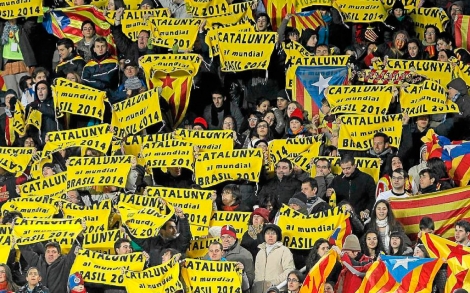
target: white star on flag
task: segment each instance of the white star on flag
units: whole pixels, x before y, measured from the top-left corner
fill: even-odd
[[[65,16],[60,16],[54,15],[57,21],[57,22],[62,29],[63,26],[62,21],[64,17]]]
[[[317,86],[319,89],[319,96],[323,91],[323,90],[327,88],[329,86],[329,82],[332,78],[334,76],[331,76],[325,79],[320,72],[320,77],[318,81],[312,84],[313,86]]]
[[[407,259],[402,259],[396,260],[396,261],[392,269],[393,270],[401,266],[407,270],[408,270],[408,263],[411,262],[417,261],[417,259],[409,258],[405,258]]]

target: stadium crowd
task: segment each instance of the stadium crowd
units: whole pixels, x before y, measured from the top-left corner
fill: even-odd
[[[332,113],[328,97],[323,97],[316,113],[306,109],[286,87],[286,72],[290,66],[286,52],[288,43],[300,43],[305,53],[314,56],[349,55],[349,85],[365,85],[358,77],[363,69],[384,69],[378,63],[386,64],[388,59],[419,60],[450,63],[454,66],[470,65],[470,54],[465,48],[457,47],[454,23],[459,15],[470,15],[470,1],[428,0],[415,1],[418,8],[442,8],[449,18],[442,32],[434,25],[427,25],[418,40],[413,21],[400,0],[394,1],[384,22],[362,23],[343,23],[340,12],[333,7],[317,5],[315,0],[302,11],[319,10],[324,25],[300,31],[287,25],[295,14],[285,14],[277,30],[278,35],[267,70],[256,69],[237,72],[222,72],[220,58],[210,56],[206,36],[209,30],[204,19],[199,26],[197,38],[191,51],[152,45],[151,29],[140,31],[135,42],[123,32],[121,21],[126,9],[122,0],[108,0],[105,14],[114,11],[111,29],[114,44],[105,36],[99,36],[95,22],[86,19],[80,25],[82,39],[78,42],[48,34],[41,16],[0,20],[1,43],[0,61],[4,87],[1,99],[1,149],[31,147],[41,152],[50,140],[48,133],[96,126],[102,123],[111,123],[113,106],[152,89],[140,63],[146,55],[197,53],[203,61],[193,83],[185,115],[177,126],[173,113],[174,102],[153,96],[164,120],[125,137],[169,133],[182,129],[204,132],[219,130],[233,131],[233,149],[262,149],[263,161],[258,182],[243,180],[228,180],[203,189],[212,191],[213,211],[250,213],[247,230],[240,233],[230,222],[209,228],[209,238],[213,238],[203,259],[213,261],[234,261],[242,272],[241,285],[236,292],[268,293],[279,292],[299,293],[308,273],[332,249],[339,255],[324,280],[322,290],[309,292],[358,292],[369,268],[384,255],[429,258],[433,256],[417,235],[406,235],[404,224],[395,218],[390,202],[394,200],[452,190],[467,186],[468,182],[455,183],[448,164],[440,157],[428,158],[429,147],[422,141],[430,130],[455,142],[470,140],[470,99],[465,79],[455,75],[448,84],[441,84],[447,91],[447,98],[458,106],[458,111],[410,117],[400,106],[402,84],[397,83],[386,115],[401,114],[401,145],[394,145],[390,136],[382,132],[373,133],[368,151],[342,149],[338,142],[342,120],[348,113]],[[14,237],[9,256],[0,267],[0,292],[131,292],[118,284],[106,285],[88,282],[81,272],[71,271],[84,237],[81,232],[68,253],[62,253],[60,244],[52,240],[24,245]],[[70,202],[82,207],[94,207],[109,199],[116,208],[123,196],[146,195],[146,187],[159,186],[183,189],[201,189],[192,170],[169,165],[165,168],[149,168],[133,161],[124,187],[80,188],[67,191],[56,199],[59,209],[54,218],[65,217],[61,205]],[[183,209],[175,205],[174,215],[160,227],[158,234],[147,238],[136,238],[124,222],[109,228],[121,230],[122,236],[114,244],[114,254],[123,255],[138,251],[144,252],[147,268],[162,265],[176,255],[182,266],[192,238],[189,220]],[[305,216],[320,214],[339,207],[348,215],[352,233],[344,237],[342,245],[333,244],[332,239],[317,238],[308,249],[290,249],[283,237],[284,231],[277,225],[283,204]],[[33,159],[20,175],[0,166],[1,207],[22,196],[21,185],[66,172],[71,158],[128,155],[123,147],[117,153],[76,146],[53,150],[52,160],[42,165],[40,175],[35,178],[30,171]],[[76,114],[59,117],[53,87],[59,77],[105,92],[107,99],[103,120]],[[273,141],[312,137],[318,142],[317,159],[311,159],[309,167],[317,170],[310,174],[285,155],[272,165],[270,147]],[[168,8],[172,18],[191,18],[191,7],[183,0],[142,0],[140,9]],[[250,3],[256,32],[272,32],[271,16],[265,6],[268,0]],[[12,124],[21,103],[26,117],[35,110],[42,114],[41,126],[28,125],[23,135],[15,131]],[[452,241],[464,247],[470,246],[470,221],[460,220],[445,224],[454,231]],[[429,292],[452,292],[445,288],[448,272],[445,262],[429,282]],[[90,5],[89,0],[75,0],[71,2],[44,0],[44,13],[67,7]],[[357,166],[359,158],[379,158],[378,180]],[[13,228],[25,217],[19,210],[2,209],[2,224]],[[419,233],[433,233],[438,230],[432,215],[421,214]],[[329,157],[339,157],[340,172],[336,175]],[[456,293],[467,292],[470,284],[454,287]],[[231,5],[244,1],[222,0]],[[82,221],[83,230],[86,234],[86,222]],[[180,291],[196,292],[186,287]]]

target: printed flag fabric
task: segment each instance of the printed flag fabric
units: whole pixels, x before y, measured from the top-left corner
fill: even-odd
[[[446,260],[448,266],[447,273],[447,280],[445,289],[445,293],[452,293],[455,289],[460,288],[470,290],[470,247],[466,247],[456,243],[433,234],[424,233],[421,237],[421,240],[431,256]]]
[[[347,218],[340,226],[336,228],[332,235],[328,240],[329,240],[330,245],[335,245],[339,247],[340,248],[342,248],[344,242],[346,237],[352,233],[352,230],[350,222],[350,218]]]
[[[470,221],[470,186],[455,188],[439,192],[411,197],[402,199],[390,198],[390,205],[397,220],[403,224],[406,232],[413,240],[419,231],[419,223],[422,217],[427,216],[434,220],[435,228],[435,233],[449,239],[453,239],[454,233],[454,225],[456,221],[463,220]]]
[[[277,31],[277,30],[285,16],[290,13],[291,14],[295,14],[295,0],[263,0],[263,3],[266,9],[266,13],[267,13],[271,20],[271,24],[273,31]]]
[[[348,66],[298,66],[295,73],[296,76],[293,88],[293,99],[301,104],[312,116],[316,114],[321,106],[321,102],[325,95],[325,91],[329,85],[340,85],[348,83]]]
[[[367,272],[360,287],[356,292],[361,293],[365,292],[372,293],[386,293],[390,292],[401,293],[428,293],[432,292],[432,286],[433,282],[431,282],[440,268],[443,261],[438,258],[420,258],[400,256],[393,256],[381,255],[379,260],[374,262]]]
[[[469,43],[470,37],[469,32],[470,20],[470,16],[466,15],[459,15],[458,14],[457,19],[454,23],[455,38],[456,46],[457,47],[466,48],[464,49],[470,50],[470,41]]]
[[[294,22],[293,25],[296,28],[300,31],[304,30],[308,28],[315,30],[318,27],[322,26],[326,26],[326,24],[322,17],[320,11],[316,10],[314,11],[307,11],[298,13],[293,15]]]
[[[300,290],[299,293],[317,293],[324,292],[324,285],[328,277],[335,265],[339,257],[336,251],[332,249],[330,249],[312,268],[306,277]]]

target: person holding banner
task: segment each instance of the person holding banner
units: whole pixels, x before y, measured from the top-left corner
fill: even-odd
[[[55,69],[56,73],[56,77],[61,77],[65,78],[69,72],[75,72],[81,76],[83,68],[86,64],[85,60],[81,56],[77,54],[74,44],[72,40],[68,38],[62,38],[57,43],[57,49],[59,53],[60,57],[60,62]]]
[[[301,182],[293,177],[293,167],[292,162],[288,159],[284,158],[279,161],[276,166],[276,174],[275,178],[270,179],[262,188],[260,193],[258,197],[260,202],[262,202],[264,198],[273,195],[277,196],[280,203],[287,204],[292,196],[296,193],[301,191]]]

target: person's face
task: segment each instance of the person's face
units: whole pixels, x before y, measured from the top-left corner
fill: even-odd
[[[288,35],[288,36],[291,42],[292,41],[298,42],[299,40],[299,34],[293,32]]]
[[[85,4],[84,0],[75,0],[74,1],[73,0],[74,6],[78,6],[85,5]]]
[[[50,246],[51,247],[47,247],[45,253],[45,257],[46,261],[49,265],[53,263],[54,261],[58,259],[60,255],[58,252],[57,248]]]
[[[180,176],[181,174],[181,167],[169,167],[167,168],[171,176],[176,177]]]
[[[130,243],[128,242],[124,242],[122,243],[121,243],[120,247],[116,249],[116,254],[118,255],[122,255],[132,253],[132,247]]]
[[[204,130],[202,126],[198,125],[195,125],[195,127],[194,125],[192,129],[195,130],[201,131]]]
[[[382,203],[377,204],[376,209],[375,207],[376,215],[377,219],[379,220],[383,220],[387,218],[388,210],[387,205],[386,207],[385,203],[381,202]]]
[[[293,203],[289,204],[289,206],[290,208],[296,210],[294,211],[299,211],[301,208],[298,204]]]
[[[29,285],[33,287],[37,285],[41,280],[41,278],[37,269],[30,269],[26,277],[26,279]],[[0,266],[0,270],[2,269]],[[1,272],[0,274],[1,275]],[[1,280],[1,277],[0,278]]]
[[[447,52],[441,51],[438,52],[438,56],[437,60],[442,62],[446,62],[448,61],[448,57],[446,53]]]
[[[395,47],[400,50],[404,48],[406,41],[406,37],[405,35],[400,33],[400,34],[397,35],[394,41]]]
[[[378,243],[377,235],[374,233],[368,233],[366,236],[366,244],[369,249],[375,249],[377,247]]]
[[[352,164],[350,163],[352,162],[348,162],[346,163],[340,164],[343,173],[345,177],[350,177],[351,175],[355,170],[356,166]]]
[[[455,226],[455,230],[454,235],[456,242],[461,243],[463,243],[468,240],[468,235],[469,237],[470,232],[466,232],[464,228],[460,226]]]
[[[269,127],[267,122],[263,121],[263,122],[258,123],[257,128],[257,133],[260,139],[261,138],[267,136],[268,132],[268,127]]]
[[[425,32],[425,41],[430,44],[435,43],[436,39],[436,32],[434,28],[428,28]]]
[[[331,173],[331,168],[328,168],[328,162],[322,160],[320,161],[321,160],[317,161],[316,166],[317,172],[322,172],[320,173],[324,176],[326,176]]]
[[[302,284],[301,285],[300,281],[295,274],[290,274],[289,276],[288,274],[287,282],[288,286],[288,290],[294,292],[298,290]]]
[[[100,56],[104,55],[107,51],[107,44],[103,42],[95,42],[93,49],[95,53],[99,56]]]
[[[290,103],[287,108],[287,113],[288,117],[290,117],[294,110],[297,109],[297,105],[294,103]]]
[[[279,179],[281,179],[285,176],[286,176],[290,175],[292,171],[289,167],[289,164],[285,162],[279,162],[277,165],[276,170],[276,174]]]
[[[226,206],[230,206],[234,204],[235,200],[234,196],[233,198],[233,193],[229,190],[224,190],[222,193],[222,203]]]
[[[249,119],[248,117],[249,127],[251,128],[255,128],[258,121],[258,118],[254,115],[250,115]]]
[[[437,41],[436,46],[438,51],[444,50],[446,49],[450,49],[450,48],[449,44],[444,41],[444,40],[441,39]]]
[[[133,66],[126,66],[124,70],[124,74],[127,78],[131,78],[137,76],[137,68]]]
[[[414,250],[414,252],[413,257],[424,258],[425,258],[424,252],[421,250],[419,246],[416,246]]]
[[[260,226],[264,224],[265,222],[264,218],[259,215],[253,215],[252,221],[254,226]]]
[[[268,122],[268,123],[270,126],[273,125],[275,118],[274,114],[272,113],[267,113],[263,118],[264,121]]]
[[[0,282],[5,282],[7,280],[6,277],[6,268],[4,266],[0,266]]]
[[[301,122],[296,119],[294,119],[290,121],[290,127],[293,132],[298,131],[301,127],[302,126]]]
[[[401,8],[397,8],[393,10],[394,16],[397,18],[401,17],[402,15],[403,17],[403,10]]]
[[[458,94],[460,93],[455,89],[451,87],[449,87],[448,90],[448,98],[451,99],[457,95]]]
[[[282,110],[286,109],[288,104],[288,100],[281,98],[277,98],[277,108],[282,111]]]
[[[266,152],[268,150],[268,146],[263,142],[259,143],[258,142],[257,148],[259,148],[263,150],[263,152]]]
[[[463,14],[461,7],[457,5],[452,5],[451,8],[450,12],[452,20],[456,15],[460,15]]]
[[[392,175],[392,184],[393,188],[398,189],[399,189],[403,188],[405,184],[405,180],[404,176],[400,173],[396,172],[393,172]]]
[[[95,35],[95,31],[92,25],[90,24],[85,24],[82,29],[82,33],[85,38],[90,38],[94,36]]]
[[[392,170],[395,170],[399,168],[403,168],[403,167],[402,163],[399,157],[393,157],[392,160],[391,164],[392,166]]]
[[[265,241],[268,245],[272,245],[276,243],[277,239],[277,235],[275,231],[271,229],[268,229],[265,233],[264,238],[265,236]]]
[[[161,234],[164,239],[173,239],[176,237],[177,233],[177,227],[175,223],[176,222],[170,221],[166,223],[166,229],[160,229],[160,232]]]
[[[268,101],[264,101],[259,105],[257,107],[257,111],[263,114],[267,111],[270,105],[270,102]]]
[[[421,189],[423,189],[427,187],[432,185],[434,182],[434,178],[430,178],[429,173],[425,172],[424,174],[420,175],[419,181]]]
[[[401,238],[399,237],[392,236],[390,239],[390,244],[392,248],[397,249],[400,247],[401,242]]]
[[[428,125],[429,121],[429,117],[427,116],[419,116],[417,119],[416,125],[417,123],[418,128],[425,129]]]
[[[226,117],[223,122],[223,130],[233,130],[234,128],[234,122],[232,118],[228,117]]]
[[[223,96],[219,94],[213,94],[212,96],[212,100],[216,108],[219,108],[223,106],[224,100],[225,100]]]
[[[116,9],[115,5],[114,0],[108,0],[107,10],[112,11]]]
[[[69,81],[75,82],[79,82],[78,81],[76,77],[73,73],[68,73],[66,77]]]
[[[302,183],[301,187],[301,191],[308,197],[306,198],[311,198],[315,196],[317,191],[316,188],[312,188],[310,183],[306,182],[307,183]]]
[[[349,250],[345,251],[347,255],[351,258],[355,258],[358,254],[358,251],[354,251]]]
[[[235,243],[236,240],[237,239],[229,235],[225,234],[220,237],[221,239],[224,250],[228,249],[230,247]]]
[[[332,285],[328,283],[325,283],[324,288],[324,292],[327,293],[334,293],[334,289]]]
[[[52,168],[50,167],[44,167],[43,169],[43,173],[42,171],[44,177],[46,178],[54,175],[55,174]]]
[[[149,35],[147,32],[140,32],[138,36],[138,48],[142,50],[143,49],[147,48],[148,45]]]
[[[307,46],[311,47],[315,47],[317,43],[318,39],[317,41],[317,37],[316,35],[312,35],[307,42]]]
[[[172,255],[171,257],[171,253],[172,252],[169,251],[165,252],[162,256],[162,263],[164,263],[168,262],[171,259]]]
[[[419,49],[417,44],[415,43],[409,43],[408,46],[408,51],[410,56],[412,57],[416,57],[418,55],[418,51]]]
[[[331,107],[330,107],[329,103],[322,103],[320,110],[321,110],[321,111],[324,115],[328,115],[330,112],[331,111]]]
[[[387,148],[388,148],[388,142],[386,143],[383,137],[375,137],[373,140],[373,149],[376,154],[380,154],[381,153]]]
[[[40,81],[47,81],[47,77],[45,73],[44,72],[41,72],[37,73],[37,74],[35,78],[35,81],[36,83]]]
[[[317,47],[316,50],[315,55],[318,56],[327,56],[329,55],[328,48],[325,46],[319,46],[321,47]]]
[[[212,261],[219,261],[222,259],[223,255],[223,251],[220,247],[220,245],[216,244],[211,244],[209,247],[209,256]]]
[[[68,201],[72,203],[77,204],[79,203],[79,195],[77,191],[72,190],[67,192],[67,198],[66,196],[67,201]]]
[[[59,55],[61,59],[65,59],[65,58],[69,57],[72,52],[72,48],[66,48],[66,46],[64,45],[60,45],[57,47]]]
[[[317,254],[321,257],[322,257],[328,252],[330,248],[328,243],[326,242],[324,243],[322,243],[319,247],[317,251]]]
[[[266,17],[264,16],[260,16],[262,17],[259,17],[256,23],[257,32],[258,31],[265,31],[267,30],[268,22]]]
[[[26,139],[24,143],[24,147],[35,147],[36,145],[33,139],[34,138],[30,138],[30,137]]]

